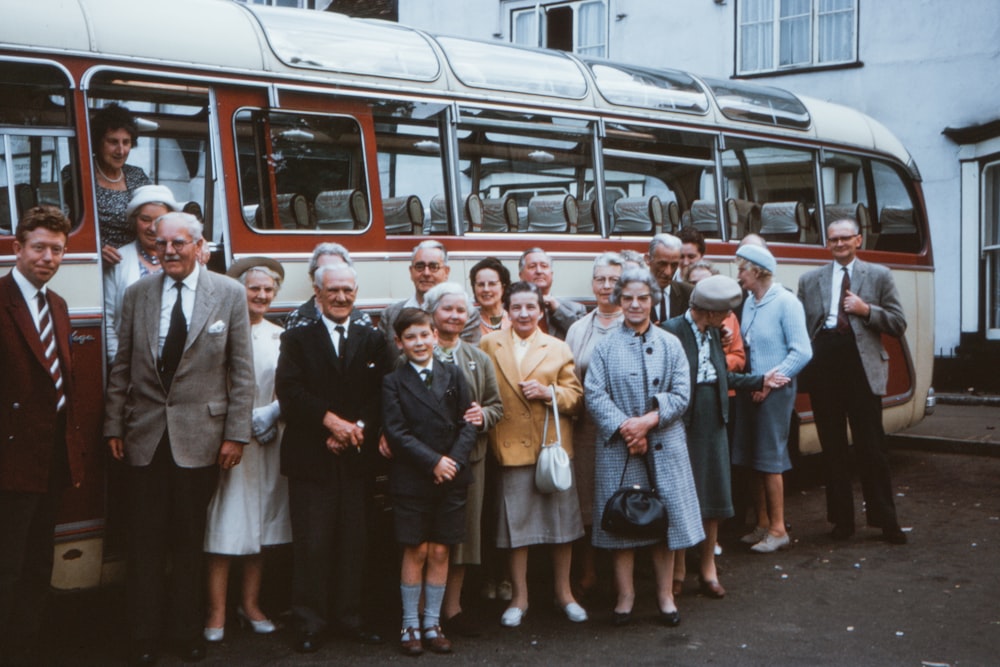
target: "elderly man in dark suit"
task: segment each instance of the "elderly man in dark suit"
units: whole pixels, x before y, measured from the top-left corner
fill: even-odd
[[[386,343],[380,332],[349,318],[357,295],[356,271],[345,264],[320,266],[314,276],[314,290],[323,314],[320,321],[285,331],[276,374],[276,391],[286,424],[281,447],[281,470],[289,479],[289,494],[293,539],[293,611],[301,624],[294,648],[305,653],[317,651],[328,624],[362,643],[377,643],[381,638],[363,628],[361,615],[362,595],[367,554],[367,518],[371,488],[369,479],[379,435],[381,385],[387,362]]]
[[[182,659],[194,661],[204,658],[202,585],[203,545],[207,506],[214,491],[220,465],[229,469],[240,462],[243,445],[250,441],[255,382],[245,290],[236,280],[208,271],[199,264],[203,243],[201,223],[191,214],[169,213],[155,220],[156,244],[163,271],[140,280],[127,289],[123,300],[118,352],[109,378],[104,433],[114,459],[126,462],[129,494],[128,611],[133,643],[131,661],[137,663],[154,663],[163,622]],[[168,553],[172,564],[167,595],[162,583]]]
[[[661,323],[685,313],[688,307],[692,286],[680,280],[674,280],[681,262],[682,242],[677,236],[661,232],[652,238],[645,259],[651,274],[656,280],[662,292],[660,300],[654,305],[651,317],[654,323]]]
[[[825,460],[828,520],[835,525],[830,536],[837,540],[847,540],[854,532],[854,510],[847,428],[849,422],[864,497],[868,524],[882,529],[884,538],[892,544],[905,544],[906,536],[899,527],[893,497],[881,413],[881,397],[885,394],[888,375],[888,355],[881,342],[882,333],[897,337],[903,336],[906,325],[896,286],[888,268],[856,259],[862,240],[857,222],[850,218],[832,222],[827,229],[827,246],[835,259],[832,263],[804,274],[798,284],[798,295],[805,308],[807,327],[813,342],[813,357],[807,377],[813,412]]]
[[[531,248],[523,252],[519,260],[519,276],[522,281],[534,284],[539,288],[545,304],[544,317],[539,323],[539,327],[543,332],[565,341],[569,327],[588,312],[583,304],[564,298],[557,298],[550,293],[553,283],[554,273],[550,256],[540,248]]]
[[[11,272],[0,279],[0,407],[0,543],[0,655],[15,657],[38,638],[44,599],[49,586],[53,563],[53,537],[57,508],[65,486],[81,484],[84,446],[74,417],[73,402],[75,397],[70,349],[71,327],[66,302],[46,286],[63,260],[71,225],[60,209],[48,206],[31,208],[17,225],[13,247],[16,262]]]

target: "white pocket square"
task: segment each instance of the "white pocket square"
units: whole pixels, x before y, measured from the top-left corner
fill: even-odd
[[[218,334],[224,332],[226,329],[226,324],[222,320],[218,320],[210,326],[206,331],[210,334]]]

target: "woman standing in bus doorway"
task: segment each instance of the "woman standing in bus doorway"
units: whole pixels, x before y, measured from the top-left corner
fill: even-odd
[[[123,106],[113,103],[95,113],[91,121],[91,141],[96,186],[96,196],[102,257],[107,264],[114,265],[123,260],[119,249],[135,240],[135,231],[128,223],[126,212],[128,204],[137,188],[152,182],[141,168],[126,164],[130,151],[138,145],[138,127],[135,117]]]
[[[487,257],[473,265],[470,274],[470,281],[474,297],[480,313],[480,328],[483,336],[498,330],[507,330],[510,326],[510,319],[503,305],[505,295],[511,284],[510,272],[496,257]]]
[[[785,525],[782,474],[792,468],[787,446],[796,393],[795,378],[813,356],[803,306],[793,293],[772,279],[777,262],[768,250],[754,245],[744,245],[735,252],[739,262],[737,277],[743,288],[751,293],[742,307],[741,330],[748,356],[747,372],[764,375],[774,372],[793,380],[780,389],[772,389],[766,385],[758,392],[739,391],[735,400],[734,433],[732,445],[732,464],[752,469],[756,473],[753,488],[757,517],[757,526],[740,540],[757,553],[771,553],[791,545]]]
[[[179,211],[181,207],[167,187],[160,185],[139,186],[126,209],[126,217],[133,230],[135,241],[122,247],[118,251],[122,261],[112,266],[105,265],[104,276],[105,338],[109,363],[113,362],[118,346],[117,332],[123,296],[126,288],[144,276],[158,273],[162,269],[156,251],[156,235],[153,225],[155,220],[166,213]]]
[[[512,600],[500,619],[504,627],[519,627],[528,609],[527,571],[529,546],[540,544],[550,545],[556,601],[571,622],[587,621],[587,613],[574,599],[570,582],[572,543],[584,535],[576,488],[542,495],[535,486],[535,467],[541,448],[546,417],[551,411],[551,391],[554,386],[563,446],[572,457],[572,417],[578,413],[582,403],[582,388],[574,372],[572,354],[565,342],[539,331],[538,322],[544,315],[544,301],[538,288],[531,283],[517,282],[512,285],[506,296],[506,306],[511,318],[511,330],[494,332],[482,339],[479,347],[491,357],[495,366],[504,415],[489,433],[490,446],[501,467],[498,483],[496,546],[510,551],[509,561],[512,580]],[[549,426],[548,442],[555,441],[555,427]]]
[[[224,636],[228,575],[232,557],[243,557],[242,605],[236,610],[241,624],[248,623],[256,634],[274,633],[276,627],[261,609],[259,599],[263,566],[262,547],[290,543],[292,538],[286,478],[280,474],[280,439],[282,427],[279,408],[275,395],[275,378],[282,328],[266,320],[265,316],[283,281],[284,272],[280,262],[264,257],[248,257],[235,262],[226,273],[242,282],[246,289],[257,387],[252,420],[252,441],[244,448],[241,465],[220,471],[218,487],[208,507],[204,549],[207,553],[209,610],[204,635],[207,641],[220,642]]]
[[[598,256],[593,263],[591,287],[597,303],[597,307],[571,325],[567,332],[566,341],[573,354],[576,374],[583,385],[594,347],[610,333],[620,327],[624,317],[621,309],[613,300],[614,288],[624,269],[624,260],[618,253],[606,252]],[[593,523],[594,470],[596,426],[586,410],[577,422],[575,429],[574,447],[576,454],[574,461],[575,484],[579,494],[581,513],[585,529],[589,532]],[[596,583],[595,551],[587,538],[578,545],[578,552],[581,556],[579,587],[585,595]]]
[[[652,308],[662,297],[658,282],[644,269],[627,269],[614,288],[613,301],[623,308],[624,324],[602,340],[593,352],[586,376],[586,406],[597,427],[594,514],[600,514],[615,491],[624,485],[655,489],[667,511],[669,526],[661,536],[631,537],[605,531],[598,519],[593,526],[593,546],[611,550],[617,598],[612,621],[618,627],[631,623],[635,594],[633,571],[636,548],[650,546],[656,582],[660,623],[673,628],[681,623],[672,588],[674,550],[691,547],[704,539],[697,494],[688,456],[683,419],[690,400],[689,366],[679,339],[651,324]]]

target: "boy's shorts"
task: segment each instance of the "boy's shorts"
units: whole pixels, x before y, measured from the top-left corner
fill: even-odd
[[[392,496],[395,537],[398,543],[405,545],[416,545],[426,542],[449,545],[462,543],[465,539],[465,509],[468,486],[462,485],[430,497],[397,495]]]

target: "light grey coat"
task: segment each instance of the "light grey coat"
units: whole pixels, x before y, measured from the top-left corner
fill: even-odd
[[[868,263],[857,259],[852,272],[851,291],[872,307],[868,319],[857,316],[848,316],[871,391],[876,395],[885,395],[888,376],[888,354],[881,342],[881,333],[900,338],[906,330],[906,324],[897,289],[889,269],[881,265]],[[805,309],[806,324],[810,339],[814,339],[817,333],[823,326],[830,308],[833,270],[838,264],[833,262],[802,275],[798,285],[798,296]]]
[[[586,406],[597,427],[593,543],[598,548],[623,549],[666,541],[670,549],[681,549],[693,546],[704,539],[700,509],[688,456],[683,418],[689,404],[691,389],[688,362],[681,343],[675,336],[652,325],[642,337],[623,326],[608,335],[594,350],[585,380]],[[643,415],[653,409],[659,409],[659,425],[647,434],[649,450],[646,456],[653,475],[652,483],[668,509],[669,529],[663,540],[638,540],[624,538],[602,531],[599,520],[608,499],[618,488],[627,457],[627,449],[618,429],[624,419]],[[648,485],[646,469],[641,460],[634,457],[629,462],[624,484]]]

